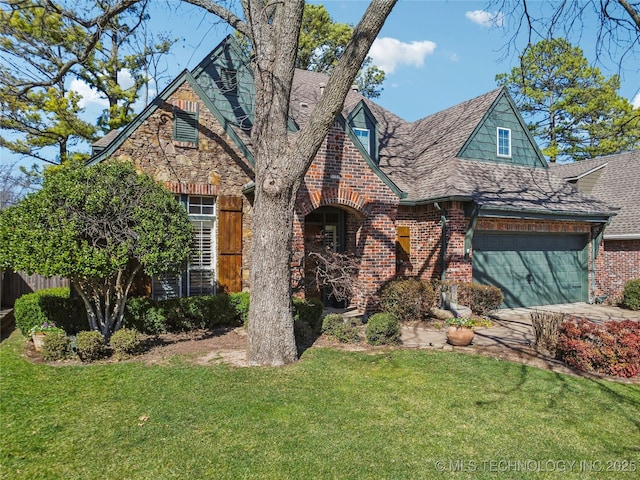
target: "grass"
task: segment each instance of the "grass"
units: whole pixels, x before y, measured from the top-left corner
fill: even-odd
[[[81,366],[33,365],[22,356],[26,339],[16,332],[0,346],[0,479],[171,479],[238,478],[277,479],[336,478],[404,479],[449,476],[459,478],[559,478],[561,468],[569,478],[637,478],[640,467],[640,386],[576,378],[480,356],[434,351],[399,350],[368,354],[310,348],[299,363],[283,368],[235,368],[223,365],[196,366],[178,357],[164,366],[148,366],[138,362]]]

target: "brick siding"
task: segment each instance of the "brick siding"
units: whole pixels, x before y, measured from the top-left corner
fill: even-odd
[[[615,300],[621,297],[624,285],[628,280],[640,279],[640,239],[635,240],[604,240],[601,246],[596,264],[597,272],[597,286],[599,293],[605,294],[611,297]]]
[[[395,220],[399,198],[371,169],[338,122],[335,122],[305,176],[297,196],[294,223],[293,258],[294,284],[301,278],[304,255],[304,216],[322,206],[333,206],[346,211],[346,251],[356,255],[360,262],[358,274],[360,289],[351,304],[364,311],[375,311],[379,292],[383,285],[395,276],[395,245],[396,233]]]

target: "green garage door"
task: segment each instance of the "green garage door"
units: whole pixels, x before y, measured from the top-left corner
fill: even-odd
[[[583,235],[517,234],[497,234],[476,232],[473,239],[473,280],[477,283],[496,286],[502,289],[504,297],[504,307],[514,307],[544,305],[587,301],[588,289],[587,237]]]

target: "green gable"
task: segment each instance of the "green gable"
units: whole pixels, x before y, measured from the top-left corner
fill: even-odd
[[[461,149],[457,156],[460,158],[532,167],[548,168],[546,162],[507,92],[503,90]],[[509,130],[511,134],[511,156],[499,156],[497,142],[499,128]]]
[[[255,89],[251,69],[246,63],[244,53],[232,36],[229,36],[204,59],[192,72],[193,77],[207,98],[228,123],[249,131],[253,123],[253,107],[255,96]]]

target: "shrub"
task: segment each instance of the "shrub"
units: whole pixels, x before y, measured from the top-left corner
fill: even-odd
[[[301,299],[294,296],[293,301],[294,319],[302,321],[308,324],[315,333],[320,333],[322,325],[321,317],[324,310],[324,304],[320,299],[316,298]]]
[[[315,338],[315,334],[313,328],[305,321],[298,319],[294,319],[294,332],[296,344],[298,346],[298,350],[300,350],[311,345]]]
[[[564,322],[561,327],[555,355],[569,365],[580,370],[596,372],[621,377],[640,377],[640,322],[628,320],[618,322],[610,321],[600,325],[584,319],[571,319]]]
[[[147,325],[145,321],[145,318],[149,311],[156,302],[148,297],[132,297],[127,299],[123,324],[124,328],[132,328],[144,333],[152,334],[159,333],[157,326]]]
[[[321,332],[324,334],[332,335],[332,333],[336,327],[340,325],[345,323],[344,318],[341,314],[333,313],[325,315],[322,321],[322,325]]]
[[[635,280],[631,280],[626,282],[623,290],[623,306],[629,309],[634,310],[640,310],[640,279]]]
[[[458,303],[469,307],[473,313],[480,315],[486,315],[492,310],[496,309],[503,301],[503,295],[500,289],[496,287],[467,282],[456,283],[458,295]]]
[[[70,357],[71,353],[71,341],[64,331],[51,331],[45,335],[41,353],[45,361],[50,361],[63,360]]]
[[[142,345],[142,339],[136,330],[127,328],[122,328],[111,335],[110,344],[116,356],[120,358],[126,357],[130,355],[134,355],[140,352]]]
[[[534,311],[530,316],[535,336],[535,344],[537,350],[545,350],[554,356],[556,350],[560,329],[565,316],[561,313]]]
[[[70,292],[68,287],[61,287],[42,290],[22,296],[16,300],[14,307],[14,314],[17,328],[21,331],[23,335],[28,336],[31,328],[46,322],[55,324],[70,334],[74,334],[87,327],[88,323],[85,309],[80,298],[70,298]]]
[[[88,362],[94,361],[104,357],[107,355],[108,351],[107,345],[105,343],[103,335],[97,331],[80,331],[76,337],[76,351],[81,360]]]
[[[211,329],[217,326],[224,325],[233,325],[238,323],[238,314],[231,302],[227,294],[217,294],[204,296],[184,297],[179,300],[180,308],[179,315],[182,325],[182,329],[206,328]]]
[[[180,320],[180,304],[178,299],[155,300],[143,297],[137,297],[128,299],[125,310],[125,316],[123,324],[126,327],[135,329],[144,334],[155,334],[180,331],[187,329],[184,322]]]
[[[342,343],[358,343],[361,339],[358,330],[359,322],[355,319],[345,319],[342,315],[333,313],[335,314],[329,314],[324,317],[322,327],[322,333],[334,338]]]
[[[401,331],[400,324],[396,318],[391,313],[377,313],[370,317],[367,324],[365,334],[367,343],[374,345],[392,345],[400,343]]]
[[[420,320],[424,320],[435,303],[436,297],[432,286],[427,282],[412,278],[392,281],[382,290],[380,302],[383,311],[391,314],[401,321]]]
[[[238,294],[221,294],[157,300],[141,297],[128,299],[126,307],[124,325],[145,334],[153,334],[183,331],[206,328],[211,329],[221,325],[238,325],[243,318],[248,317],[249,295],[246,291]]]
[[[240,323],[246,325],[248,321],[250,302],[250,296],[249,292],[243,291],[244,292],[229,293],[229,300],[231,304],[234,309]]]

